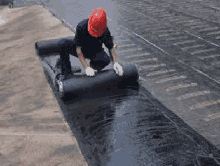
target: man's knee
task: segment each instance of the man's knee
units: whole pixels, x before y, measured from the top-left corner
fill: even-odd
[[[96,58],[93,59],[96,61],[103,61],[103,63],[108,64],[110,63],[110,58],[105,51],[103,51],[97,55]]]
[[[109,56],[107,56],[106,60],[107,66],[109,64],[111,60]]]
[[[110,61],[111,61],[109,56],[108,56],[106,52],[104,52],[103,55],[102,64],[105,66],[109,65]]]
[[[98,58],[97,56],[97,58],[90,61],[90,66],[95,69],[97,70],[101,70],[107,66],[108,64],[109,66],[110,61],[111,61],[109,56],[105,53],[103,53],[100,57],[100,54]]]

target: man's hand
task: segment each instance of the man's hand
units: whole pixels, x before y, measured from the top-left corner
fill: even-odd
[[[117,75],[122,76],[123,74],[123,70],[121,66],[121,65],[118,64],[118,62],[115,62],[114,65],[114,69]]]
[[[87,67],[85,71],[87,76],[94,76],[96,74],[94,73],[98,71],[91,68],[92,67]]]

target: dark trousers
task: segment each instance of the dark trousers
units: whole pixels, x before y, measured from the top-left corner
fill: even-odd
[[[78,57],[77,53],[76,52],[76,46],[73,41],[74,40],[66,39],[61,39],[58,44],[58,45],[61,49],[60,55],[61,61],[61,70],[62,74],[66,75],[67,74],[71,73],[71,66],[69,54],[71,54],[76,57]],[[103,69],[105,67],[110,63],[110,58],[104,50],[103,51],[94,53],[91,55],[84,55],[86,59],[90,59],[90,66],[94,69],[99,71]]]

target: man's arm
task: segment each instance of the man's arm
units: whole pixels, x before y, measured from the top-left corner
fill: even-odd
[[[81,47],[76,47],[76,51],[78,55],[78,57],[80,61],[84,68],[85,69],[89,67],[89,65],[87,61],[85,59],[83,53],[82,55]]]
[[[117,75],[118,74],[120,76],[124,75],[123,74],[123,70],[121,65],[119,65],[117,61],[116,50],[118,46],[118,42],[117,45],[116,43],[110,51],[110,54],[112,59],[114,62],[114,69]]]
[[[94,76],[96,71],[97,70],[92,69],[86,60],[85,61],[84,55],[83,55],[80,47],[76,47],[76,51],[78,55],[78,57],[80,61],[83,66],[87,76]]]
[[[107,29],[104,33],[103,35],[104,35],[103,40],[106,47],[108,48],[109,52],[109,53],[111,57],[114,62],[117,62],[116,50],[118,46],[118,41],[117,44],[114,45],[113,40],[113,36],[111,36],[111,34],[108,28]]]
[[[116,62],[117,62],[116,50],[118,47],[118,42],[117,45],[116,43],[110,51],[110,54],[113,61]]]

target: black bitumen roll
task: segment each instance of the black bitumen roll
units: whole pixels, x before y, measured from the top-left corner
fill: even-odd
[[[97,88],[100,88],[105,85],[112,84],[117,84],[115,85],[122,84],[127,85],[130,83],[137,81],[138,77],[139,77],[138,74],[137,69],[135,65],[128,64],[122,66],[124,71],[123,76],[119,76],[115,73],[114,69],[105,70],[97,73],[94,77],[89,77],[85,75],[75,75],[73,78],[67,79],[62,82],[63,84],[63,92],[64,94],[69,93],[77,93],[88,92]]]
[[[59,52],[61,51],[61,49],[58,44],[58,42],[62,39],[67,39],[72,40],[76,37],[72,36],[68,36],[70,37],[64,37],[55,39],[43,40],[35,43],[35,47],[38,52],[39,55],[46,55],[50,53]]]
[[[137,69],[135,65],[129,64],[124,64],[126,65],[122,65],[123,71],[123,76],[119,76],[115,73],[114,69],[107,69],[99,72],[93,77],[89,77],[84,74],[76,75],[72,76],[72,77],[62,81],[62,91],[60,91],[60,97],[64,97],[67,94],[74,94],[78,96],[81,94],[85,94],[94,91],[96,91],[99,87],[100,89],[108,87],[108,85],[123,86],[127,86],[132,85],[137,82],[137,81],[139,77]],[[58,70],[51,65],[49,61],[45,58],[43,59],[42,60],[42,64],[44,68],[47,72],[53,83],[53,86],[57,86],[56,84],[56,80],[57,74],[59,74]]]

